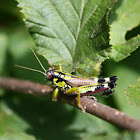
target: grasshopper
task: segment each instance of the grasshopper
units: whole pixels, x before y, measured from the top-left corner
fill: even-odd
[[[113,90],[117,84],[117,81],[118,77],[116,76],[114,76],[106,78],[97,78],[91,79],[80,77],[63,72],[62,67],[60,64],[57,67],[57,69],[53,67],[50,67],[47,71],[42,64],[34,51],[29,43],[28,43],[33,53],[40,65],[44,71],[44,72],[34,69],[22,66],[16,65],[18,67],[34,71],[44,74],[46,78],[47,79],[53,83],[56,87],[56,88],[54,91],[52,98],[53,101],[57,101],[57,99],[59,91],[60,90],[64,92],[64,94],[71,95],[77,95],[77,103],[78,107],[82,110],[83,113],[85,113],[85,109],[80,103],[80,98],[81,96],[85,96],[92,97],[96,100],[96,98],[92,96],[88,96],[97,94],[106,95],[106,96],[114,92],[114,90]]]

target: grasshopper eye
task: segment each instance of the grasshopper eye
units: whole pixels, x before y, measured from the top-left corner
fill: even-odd
[[[46,74],[46,76],[48,80],[52,78],[52,75],[50,71],[49,70]]]

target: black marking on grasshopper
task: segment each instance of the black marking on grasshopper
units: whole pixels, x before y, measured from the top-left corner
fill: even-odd
[[[104,88],[104,85],[98,85],[95,89],[95,91],[100,89]]]
[[[102,96],[103,95],[107,96],[113,93],[114,91],[114,90],[107,88],[108,89],[104,89]]]
[[[98,81],[98,83],[104,83],[105,81],[105,79],[104,78],[100,78]]]
[[[65,93],[65,91],[71,88],[71,85],[67,84],[68,79],[67,81],[65,78],[63,78],[66,74],[62,72],[57,71],[52,68],[49,68],[47,71],[46,76],[48,80],[52,81],[52,84],[56,85],[57,87]]]

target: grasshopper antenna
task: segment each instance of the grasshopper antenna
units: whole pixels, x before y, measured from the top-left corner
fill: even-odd
[[[40,65],[44,71],[45,73],[46,71],[46,70],[42,64],[34,51],[29,42],[27,42],[31,49],[33,53]],[[32,68],[32,70],[33,70],[33,69]],[[34,70],[35,70],[35,69],[34,68]],[[36,69],[36,71],[37,71],[37,70]]]
[[[17,67],[24,68],[22,69],[27,69],[33,71],[35,71],[41,73],[46,76],[46,73],[43,72],[38,70],[27,67],[22,66],[18,65],[14,65]]]

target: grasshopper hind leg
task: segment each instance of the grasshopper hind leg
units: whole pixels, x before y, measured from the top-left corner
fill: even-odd
[[[77,103],[78,107],[82,110],[83,113],[87,112],[84,110],[86,110],[86,106],[83,107],[80,102],[81,93],[80,92],[77,87],[78,92],[77,90],[78,93],[77,98]]]
[[[77,93],[77,106],[81,109],[83,113],[87,112],[85,111],[86,107],[83,107],[80,102],[81,94],[81,90],[80,92],[79,87],[74,87],[72,88],[67,90],[66,93],[68,95],[74,95],[72,94]]]

